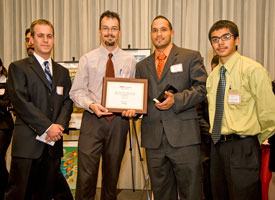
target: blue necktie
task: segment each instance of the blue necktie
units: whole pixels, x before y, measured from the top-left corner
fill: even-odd
[[[221,134],[222,123],[224,108],[224,96],[225,92],[226,82],[225,74],[226,70],[224,66],[222,66],[220,70],[220,79],[217,90],[216,101],[216,108],[214,122],[213,128],[211,136],[214,143],[215,144],[220,140]]]
[[[49,67],[49,62],[47,61],[44,62],[45,70],[45,74],[50,86],[51,89],[52,86],[52,77]]]

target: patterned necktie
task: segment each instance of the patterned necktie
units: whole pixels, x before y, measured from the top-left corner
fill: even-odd
[[[114,77],[114,67],[111,57],[112,59],[113,54],[111,53],[109,53],[108,56],[109,58],[106,65],[106,75],[104,76],[109,77]],[[109,116],[105,116],[105,119],[109,121],[110,121],[116,116],[114,115],[107,115]]]
[[[211,136],[214,143],[215,144],[220,140],[221,134],[222,123],[224,108],[224,96],[225,92],[226,82],[225,74],[226,70],[224,66],[222,66],[220,70],[220,79],[217,90],[216,101],[216,108],[214,122],[212,134]]]
[[[52,77],[49,67],[49,62],[47,61],[44,62],[45,70],[45,74],[50,86],[51,89],[52,86]]]
[[[164,53],[160,53],[157,58],[159,62],[158,61],[157,72],[157,73],[160,80],[161,76],[165,63],[166,55]]]

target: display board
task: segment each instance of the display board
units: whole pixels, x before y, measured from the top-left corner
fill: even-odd
[[[77,108],[74,104],[73,108],[73,112],[71,116],[71,119],[69,123],[69,128],[72,129],[80,129],[81,121],[84,109]],[[78,61],[66,61],[64,62],[57,62],[61,65],[69,70],[70,76],[73,85],[74,78],[78,68]]]
[[[63,144],[63,152],[64,156],[61,159],[61,165],[60,167],[63,174],[73,194],[74,197],[75,193],[77,177],[77,171],[78,153],[78,141],[64,141]]]
[[[131,54],[136,58],[138,62],[142,60],[150,55],[151,51],[150,49],[122,49],[125,51]]]

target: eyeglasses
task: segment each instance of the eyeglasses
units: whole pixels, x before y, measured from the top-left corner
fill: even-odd
[[[216,36],[211,38],[211,43],[217,44],[215,43],[218,43],[221,39],[223,41],[227,41],[231,39],[232,35],[233,36],[235,35],[228,33],[226,34],[225,34],[220,37],[216,37]]]
[[[116,32],[120,29],[119,28],[115,26],[110,28],[109,27],[105,27],[105,26],[100,29],[104,32],[109,32],[111,29],[111,32]]]

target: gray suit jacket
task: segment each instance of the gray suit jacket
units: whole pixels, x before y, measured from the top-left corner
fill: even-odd
[[[35,159],[41,156],[43,150],[47,144],[40,142],[34,138],[38,135],[42,135],[53,122],[61,125],[65,128],[67,128],[72,110],[72,102],[69,97],[69,91],[71,87],[71,82],[68,70],[53,61],[52,63],[53,71],[52,89],[49,85],[44,72],[39,63],[33,55],[31,57],[20,60],[10,64],[8,76],[9,78],[8,86],[10,99],[14,107],[16,114],[16,118],[14,130],[14,135],[12,147],[12,156]],[[53,147],[49,145],[49,154],[53,157],[60,157],[63,155],[62,140],[58,140]],[[59,87],[59,95],[57,92],[57,87]]]
[[[206,97],[206,87],[205,87],[207,76],[203,62],[203,60],[199,52],[177,47],[178,46],[174,45],[168,57],[160,80],[158,78],[155,65],[154,54],[146,58],[137,64],[136,69],[136,78],[149,79],[148,100],[148,114],[143,116],[141,129],[142,133],[141,145],[144,147],[153,149],[158,148],[161,142],[162,135],[164,131],[170,144],[174,147],[181,147],[200,143],[200,138],[197,111],[196,113],[195,105],[203,101]],[[178,91],[175,95],[175,103],[173,107],[166,111],[161,111],[156,108],[152,99],[157,97],[167,84],[173,85]],[[172,66],[178,64],[182,65],[182,71],[174,72]]]

